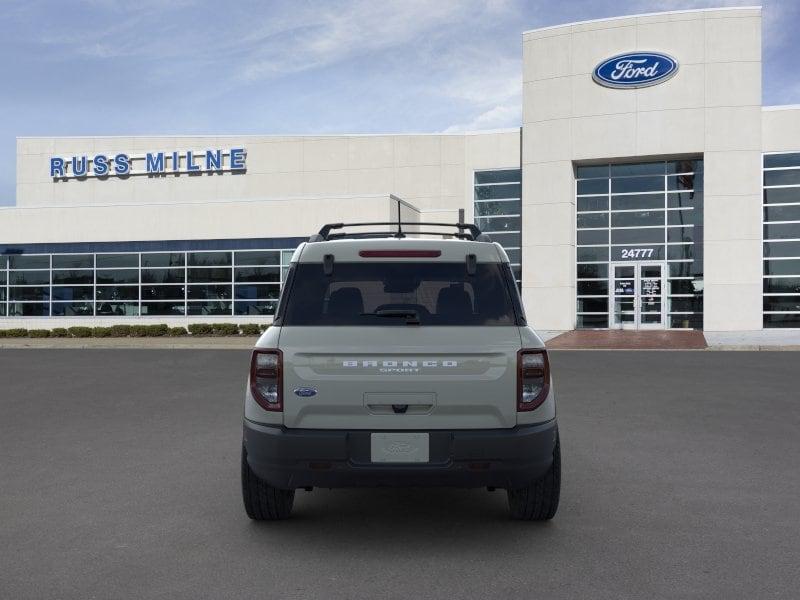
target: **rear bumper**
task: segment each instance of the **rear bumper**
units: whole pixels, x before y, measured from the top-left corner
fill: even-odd
[[[545,473],[551,464],[558,430],[556,420],[541,424],[521,426],[507,429],[469,430],[430,430],[430,462],[422,464],[398,464],[372,463],[370,459],[370,430],[335,430],[289,429],[279,426],[267,426],[245,421],[243,440],[249,466],[257,476],[275,487],[286,489],[309,487],[410,486],[434,486],[518,488],[526,486]]]

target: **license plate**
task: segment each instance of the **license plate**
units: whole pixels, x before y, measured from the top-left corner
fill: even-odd
[[[414,463],[429,462],[429,433],[371,433],[371,461],[377,463]]]

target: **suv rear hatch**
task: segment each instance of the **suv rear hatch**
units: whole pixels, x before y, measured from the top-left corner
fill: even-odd
[[[281,325],[279,346],[283,354],[284,425],[291,428],[367,429],[418,429],[505,428],[516,426],[517,353],[521,346],[518,324],[520,320],[519,299],[510,268],[496,257],[494,261],[477,260],[468,242],[450,242],[461,246],[461,260],[442,261],[440,256],[400,258],[382,250],[369,259],[353,260],[350,252],[342,262],[331,252],[323,262],[301,262],[293,265],[275,322]],[[482,244],[484,257],[491,244]]]

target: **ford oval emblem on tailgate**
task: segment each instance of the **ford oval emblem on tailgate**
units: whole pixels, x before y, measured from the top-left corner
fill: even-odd
[[[300,387],[294,389],[294,394],[301,397],[311,397],[317,395],[317,390],[312,387]]]

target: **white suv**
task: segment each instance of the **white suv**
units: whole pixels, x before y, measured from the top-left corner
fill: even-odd
[[[261,336],[253,352],[245,400],[241,470],[245,510],[251,519],[270,520],[288,518],[297,488],[369,486],[440,486],[506,488],[512,517],[526,520],[547,520],[556,514],[560,489],[560,452],[554,393],[547,353],[538,335],[528,326],[506,252],[473,225],[456,224],[449,240],[442,233],[443,224],[330,224],[295,250],[272,326]],[[337,232],[358,225],[393,225],[393,231],[358,233]],[[436,231],[402,233],[402,226],[431,227]]]

